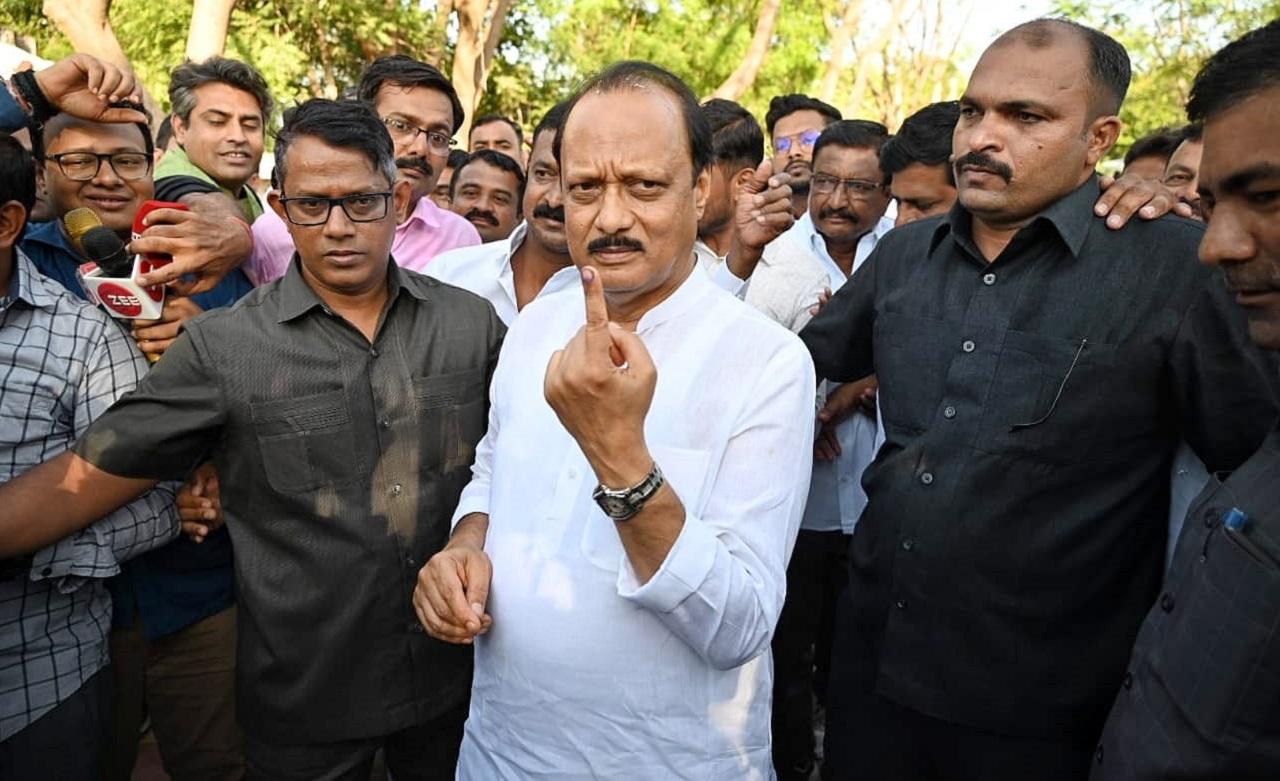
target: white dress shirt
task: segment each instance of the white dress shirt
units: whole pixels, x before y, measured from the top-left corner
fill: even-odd
[[[494,567],[488,604],[493,628],[477,639],[473,691],[458,772],[459,778],[770,779],[771,637],[784,599],[786,566],[800,520],[810,472],[814,368],[800,341],[718,287],[703,273],[692,273],[674,293],[643,316],[636,329],[658,368],[656,390],[645,424],[647,446],[685,507],[684,526],[661,568],[642,585],[629,563],[615,527],[590,497],[598,481],[581,450],[544,399],[544,377],[550,354],[567,343],[585,322],[581,286],[530,303],[509,331],[492,381],[489,430],[477,449],[472,481],[463,492],[454,522],[475,511],[490,515],[486,546]]]
[[[861,412],[856,412],[836,427],[836,434],[842,453],[833,461],[815,461],[802,528],[814,531],[840,531],[851,534],[868,501],[861,485],[862,473],[873,459],[882,441],[878,421]],[[847,281],[847,277],[828,252],[823,238],[816,230],[807,212],[780,240],[790,237],[790,247],[806,247],[826,275],[825,283],[835,292]],[[880,237],[894,227],[894,220],[883,216],[871,231],[864,235],[857,246],[853,267],[855,271],[874,249]],[[840,385],[833,383],[824,383],[826,394],[833,392]]]
[[[501,320],[510,327],[518,312],[513,270],[511,260],[527,236],[528,224],[522,221],[506,239],[450,250],[439,255],[422,271],[427,275],[477,294],[489,300]],[[534,299],[557,292],[571,285],[580,285],[580,278],[576,267],[571,264],[552,275]]]

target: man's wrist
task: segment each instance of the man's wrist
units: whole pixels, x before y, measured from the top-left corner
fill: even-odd
[[[10,83],[20,100],[20,105],[25,105],[25,109],[34,124],[41,125],[58,113],[58,108],[48,100],[38,81],[36,73],[30,70],[16,72],[11,76]]]
[[[622,490],[634,487],[640,483],[647,477],[655,462],[644,443],[617,449],[611,452],[589,460],[600,484],[609,490]]]

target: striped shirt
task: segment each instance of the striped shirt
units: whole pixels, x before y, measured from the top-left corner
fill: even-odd
[[[167,482],[85,529],[33,554],[28,565],[14,568],[12,559],[0,579],[0,742],[14,735],[68,697],[106,664],[111,605],[104,579],[119,573],[119,563],[173,539],[179,530],[174,498],[177,484]],[[134,388],[148,366],[122,329],[101,312],[41,275],[21,250],[16,250],[8,297],[0,299],[0,483],[10,479],[66,451],[87,426],[121,396]]]

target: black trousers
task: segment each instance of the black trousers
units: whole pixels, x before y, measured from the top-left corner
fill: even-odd
[[[1088,777],[1097,736],[1063,735],[1046,738],[1002,735],[929,717],[874,693],[874,663],[858,657],[850,640],[849,606],[846,598],[839,608],[834,643],[825,736],[822,778],[826,781],[1029,781],[1082,781]]]
[[[110,697],[108,676],[100,670],[88,680],[74,693],[38,719],[0,744],[0,779],[56,779],[60,781],[98,781],[100,773],[100,755],[108,730]]]
[[[464,704],[431,721],[380,737],[306,745],[283,745],[264,742],[247,733],[245,744],[247,778],[252,781],[369,781],[375,754],[381,748],[384,752],[387,770],[395,781],[443,781],[454,778],[469,705]]]
[[[787,594],[772,643],[774,667],[772,735],[774,765],[780,781],[801,781],[808,778],[814,759],[814,695],[824,702],[836,603],[847,582],[849,536],[839,531],[824,532],[800,530],[787,570]]]

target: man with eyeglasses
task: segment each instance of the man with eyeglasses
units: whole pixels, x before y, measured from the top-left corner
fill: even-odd
[[[397,181],[392,141],[381,119],[363,102],[310,100],[287,114],[276,145],[278,192],[268,196],[273,210],[288,223],[297,253],[284,278],[258,289],[233,309],[210,312],[191,323],[134,392],[102,416],[69,452],[0,487],[0,558],[20,554],[68,533],[165,477],[182,475],[211,456],[221,480],[221,509],[234,541],[238,613],[237,701],[249,778],[368,778],[374,753],[381,748],[396,779],[451,778],[461,737],[470,683],[470,649],[427,638],[410,602],[418,570],[442,546],[487,420],[486,393],[505,329],[489,304],[473,294],[402,269],[394,262],[395,208],[408,198],[409,183]]]
[[[789,174],[792,191],[792,211],[798,220],[807,211],[810,179],[815,145],[824,128],[831,123],[842,119],[841,113],[834,106],[806,95],[796,93],[773,97],[766,115],[766,128],[769,135],[774,172]]]
[[[1095,217],[1100,188],[1094,169],[1115,143],[1130,76],[1129,56],[1118,42],[1098,31],[1061,19],[1039,19],[1014,28],[985,49],[967,83],[952,141],[958,201],[946,215],[916,221],[891,232],[801,334],[822,377],[845,382],[877,374],[885,442],[862,478],[868,500],[849,545],[849,584],[837,610],[825,734],[825,779],[1081,779],[1095,761],[1096,741],[1140,624],[1161,591],[1172,459],[1183,437],[1212,471],[1235,469],[1257,448],[1277,419],[1275,369],[1248,339],[1248,325],[1218,277],[1194,261],[1203,226],[1177,217],[1133,221],[1114,231]]]
[[[453,86],[437,68],[401,54],[378,58],[363,71],[358,90],[360,99],[372,105],[393,139],[398,174],[410,182],[412,199],[404,206],[407,217],[396,227],[393,255],[403,268],[421,272],[441,252],[482,243],[474,226],[462,217],[438,206],[430,197],[455,142],[451,136],[464,120],[464,111]],[[295,250],[283,220],[270,212],[254,224],[255,248],[245,268],[257,285],[282,277]]]

